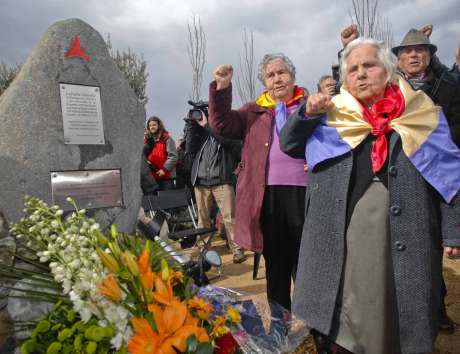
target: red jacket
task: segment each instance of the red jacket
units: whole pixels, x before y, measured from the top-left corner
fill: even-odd
[[[246,104],[238,110],[231,110],[232,98],[232,90],[231,86],[225,89],[216,91],[216,82],[211,82],[209,93],[209,120],[211,128],[218,134],[233,139],[244,139],[241,161],[238,168],[239,173],[236,191],[236,208],[234,237],[237,244],[244,248],[262,254],[263,246],[263,238],[260,223],[260,216],[264,195],[266,179],[266,166],[272,138],[274,119],[272,112],[268,109],[259,106],[252,102]]]
[[[148,153],[147,159],[150,163],[153,169],[152,173],[156,180],[167,180],[173,177],[171,173],[172,169],[168,169],[165,164],[168,159],[168,140],[170,139],[168,131],[163,131],[163,132],[159,139],[155,141],[153,148],[149,154]],[[160,169],[165,172],[165,175],[159,177],[157,173]]]

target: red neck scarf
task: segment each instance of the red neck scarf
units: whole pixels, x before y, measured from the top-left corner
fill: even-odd
[[[392,129],[389,124],[392,120],[401,116],[405,108],[404,98],[398,86],[390,84],[385,90],[384,97],[376,102],[369,108],[365,105],[362,104],[364,117],[372,127],[371,134],[375,136],[376,140],[372,147],[371,156],[372,168],[374,173],[379,171],[383,167],[388,155],[388,147],[386,134],[390,132]]]

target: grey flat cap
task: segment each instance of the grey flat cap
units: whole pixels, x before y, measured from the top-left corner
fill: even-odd
[[[392,52],[397,56],[400,49],[409,46],[418,45],[422,45],[427,47],[430,51],[432,56],[437,50],[437,48],[435,45],[431,44],[429,38],[424,33],[420,31],[415,29],[411,29],[405,36],[402,41],[400,45],[392,48]]]

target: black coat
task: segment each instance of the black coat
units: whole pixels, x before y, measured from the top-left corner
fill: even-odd
[[[433,70],[429,70],[426,79],[426,81],[420,89],[424,91],[434,102],[437,105],[441,106],[446,117],[450,128],[453,140],[458,147],[460,147],[460,84],[453,79],[448,71],[444,71],[440,76],[436,76]]]
[[[399,317],[402,353],[431,353],[437,333],[437,323],[436,316],[439,305],[442,264],[442,246],[460,246],[460,232],[457,227],[460,216],[460,199],[459,195],[448,205],[426,181],[404,153],[399,135],[395,131],[390,137],[388,153],[388,188],[390,199],[388,215],[390,221],[391,249]],[[347,203],[350,189],[350,178],[355,159],[354,150],[341,156],[324,161],[308,172],[308,184],[306,190],[306,213],[293,298],[293,313],[306,320],[307,325],[325,334],[330,332],[346,254],[345,244]],[[280,146],[283,151],[294,158],[304,157],[306,142],[321,118],[303,119],[303,114],[297,112],[288,119],[280,134]]]
[[[211,131],[209,125],[202,127],[194,121],[189,121],[186,125],[186,132],[185,136],[186,142],[186,148],[185,152],[188,160],[192,161],[191,172],[191,181],[192,185],[196,185],[199,164],[204,145],[211,136],[215,138],[219,144],[219,168],[220,184],[233,184],[235,181],[235,171],[241,156],[241,141],[225,138]]]

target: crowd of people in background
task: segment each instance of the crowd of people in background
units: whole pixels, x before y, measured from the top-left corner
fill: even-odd
[[[356,25],[350,25],[341,32],[343,48],[339,53],[339,65],[330,73],[319,77],[315,95],[296,84],[296,69],[289,57],[279,53],[265,55],[260,62],[258,76],[265,88],[258,98],[237,109],[232,108],[232,66],[225,64],[216,67],[209,88],[209,111],[203,108],[197,117],[187,117],[183,134],[176,145],[158,116],[149,118],[146,124],[141,180],[145,194],[178,187],[193,189],[198,212],[199,227],[210,227],[214,218],[213,209],[219,209],[234,263],[245,262],[248,250],[264,256],[266,270],[267,298],[307,322],[312,327],[319,353],[391,354],[431,354],[438,331],[453,332],[454,325],[447,314],[445,304],[446,288],[442,275],[442,258],[460,256],[460,47],[456,53],[454,65],[450,68],[442,64],[436,56],[437,46],[430,42],[431,25],[409,31],[398,46],[388,48],[376,39],[360,38]],[[294,285],[291,305],[292,281]]]

